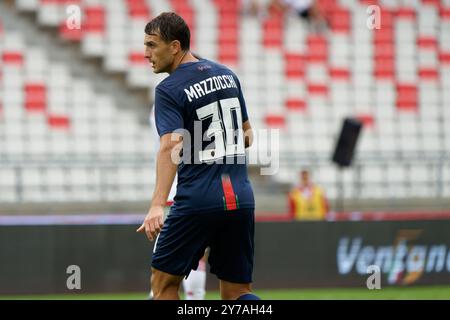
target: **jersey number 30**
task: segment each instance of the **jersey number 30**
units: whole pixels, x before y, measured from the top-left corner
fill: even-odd
[[[211,123],[205,133],[206,137],[210,139],[214,136],[214,145],[210,145],[206,149],[199,152],[199,160],[202,162],[211,162],[225,157],[232,157],[245,154],[244,137],[243,138],[241,107],[238,98],[228,98],[217,101],[200,108],[196,110],[198,118],[202,121],[211,117]],[[236,117],[236,121],[234,121],[233,114],[234,113]],[[221,111],[219,113],[219,101]]]

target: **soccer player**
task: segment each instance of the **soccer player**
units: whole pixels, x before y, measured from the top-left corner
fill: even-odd
[[[248,178],[245,151],[252,143],[251,127],[239,81],[233,72],[224,66],[205,59],[197,59],[190,52],[190,31],[184,20],[175,13],[162,13],[145,26],[145,56],[150,62],[155,73],[170,73],[155,89],[155,116],[157,129],[160,136],[160,146],[157,158],[156,186],[149,211],[138,231],[145,232],[150,241],[156,240],[153,254],[151,283],[155,299],[179,299],[178,292],[182,279],[195,269],[206,248],[210,248],[208,260],[212,271],[220,280],[220,290],[222,299],[260,299],[251,292],[254,245],[254,200],[252,188]],[[177,191],[167,219],[163,221],[165,204],[176,173],[178,177]]]

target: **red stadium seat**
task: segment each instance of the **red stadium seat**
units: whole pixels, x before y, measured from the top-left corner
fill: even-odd
[[[440,14],[441,19],[446,20],[450,19],[450,7],[441,7],[440,10],[439,14]]]
[[[439,55],[439,60],[441,64],[450,64],[450,52],[440,52]]]
[[[229,13],[223,13],[221,14],[221,18],[219,22],[219,26],[220,30],[228,28],[237,28],[239,24],[239,20],[237,14],[233,12]]]
[[[38,83],[27,83],[24,88],[25,92],[25,107],[27,111],[34,112],[44,112],[47,106],[46,97],[46,88],[44,84]]]
[[[393,59],[394,57],[394,47],[393,43],[377,43],[374,48],[375,52],[374,53],[374,57],[377,59]]]
[[[381,7],[380,16],[381,16],[380,23],[381,25],[379,30],[388,29],[392,29],[394,25],[394,20],[395,16],[391,11]]]
[[[146,7],[138,7],[134,6],[128,8],[128,13],[131,17],[136,18],[150,19],[150,14],[148,8]]]
[[[313,84],[311,83],[307,85],[307,87],[308,93],[311,95],[317,95],[324,96],[328,95],[328,89],[327,85],[323,84]]]
[[[375,29],[373,35],[374,33],[374,37],[373,40],[375,45],[379,44],[380,43],[393,43],[394,39],[394,33],[392,28],[386,27],[388,28],[385,28]]]
[[[239,9],[239,4],[238,0],[214,0],[214,2],[216,5],[222,12],[227,13],[231,12],[233,13],[237,13]]]
[[[78,29],[69,29],[64,21],[62,24],[61,22],[59,29],[59,33],[60,37],[66,40],[71,41],[75,41],[77,42],[81,40],[82,36],[82,28]]]
[[[148,60],[145,57],[143,53],[144,52],[130,52],[128,56],[128,61],[129,59],[130,64],[148,64]]]
[[[236,0],[225,1],[223,0],[215,0],[214,2],[218,11],[218,21],[217,25],[219,30],[217,42],[218,44],[218,59],[221,63],[228,64],[235,66],[238,64],[239,58],[239,48],[238,41],[239,37],[238,32],[239,21],[238,10],[238,4]],[[190,7],[189,2],[185,1],[184,8]]]
[[[283,116],[282,115],[268,114],[267,116],[266,114],[265,121],[266,125],[271,128],[285,128],[286,124],[286,118]]]
[[[233,65],[237,65],[238,61],[239,53],[238,43],[229,43],[224,45],[223,45],[220,50],[218,56],[219,61],[226,64],[228,63]]]
[[[14,51],[4,51],[2,54],[2,60],[4,64],[9,64],[22,65],[23,63],[23,56],[22,52]]]
[[[396,10],[395,13],[396,18],[405,19],[411,19],[415,20],[416,16],[416,13],[414,9],[409,7],[401,7]]]
[[[327,17],[329,17],[334,11],[339,9],[337,2],[337,0],[319,0],[318,3],[319,10]]]
[[[379,2],[379,0],[359,0],[360,4],[367,6],[372,5],[377,5],[381,4]]]
[[[307,39],[306,38],[307,48],[307,53],[308,61],[313,62],[326,62],[328,59],[328,46],[326,38],[321,35],[309,35]]]
[[[351,29],[351,17],[349,11],[345,9],[341,8],[333,10],[329,16],[330,26],[333,32],[344,33],[349,33]]]
[[[148,6],[145,0],[127,0],[128,14],[130,17],[134,18],[138,18],[149,19],[150,17],[150,11]]]
[[[305,58],[303,55],[299,54],[286,53],[285,56],[285,74],[288,79],[299,78],[303,78],[305,74]]]
[[[282,19],[277,17],[272,17],[263,22],[263,45],[266,47],[270,47],[281,48],[283,41],[283,26]]]
[[[68,117],[67,116],[55,115],[48,115],[47,118],[47,123],[51,129],[62,129],[66,130],[70,128],[70,121]]]
[[[315,48],[326,47],[327,45],[327,39],[323,36],[321,35],[311,34],[307,36],[306,43],[307,44],[309,48]]]
[[[419,36],[417,40],[417,45],[419,48],[426,49],[431,49],[436,50],[437,48],[437,42],[435,38],[434,37],[426,36]]]
[[[374,77],[377,79],[391,79],[391,81],[394,77],[394,60],[391,58],[377,58],[379,59],[375,59],[374,72]]]
[[[86,17],[85,18],[85,24],[81,27],[85,28],[86,32],[97,33],[103,33],[105,29],[105,12],[103,6],[95,6],[91,7],[87,7],[84,12]]]
[[[228,28],[222,29],[218,35],[220,44],[233,43],[237,43],[238,35],[238,29],[236,28],[226,27]]]
[[[264,33],[263,45],[267,48],[281,48],[282,44],[282,34],[280,31],[276,30],[272,30]]]
[[[417,93],[417,88],[415,85],[407,84],[398,84],[397,87],[397,98],[396,103],[397,107],[399,110],[410,111],[416,111],[418,106],[417,101],[418,100]]]
[[[374,127],[375,121],[374,116],[370,114],[359,114],[355,117],[362,122],[365,128],[370,128]]]
[[[286,105],[287,109],[294,111],[305,111],[307,107],[305,101],[301,99],[295,98],[291,98],[287,100],[286,101]]]
[[[171,0],[170,2],[172,7],[174,11],[183,17],[187,24],[191,27],[193,26],[195,21],[194,18],[195,16],[194,11],[189,2],[190,1],[182,0]]]
[[[441,2],[441,0],[422,0],[422,4],[425,5],[433,5],[437,7],[439,7]]]
[[[342,68],[338,68],[330,67],[329,70],[329,75],[332,80],[336,81],[343,80],[348,81],[350,78],[350,73],[348,69]]]
[[[421,80],[430,80],[437,81],[439,78],[439,73],[437,69],[433,68],[421,67],[423,68],[419,68],[418,73],[419,76]]]

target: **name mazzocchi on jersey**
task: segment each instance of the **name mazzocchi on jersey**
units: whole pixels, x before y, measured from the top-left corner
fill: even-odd
[[[229,75],[222,75],[218,76],[214,76],[201,81],[194,84],[189,87],[189,89],[183,89],[190,103],[193,98],[197,99],[211,93],[216,91],[221,90],[232,88],[238,88],[235,81],[234,82],[233,76]]]

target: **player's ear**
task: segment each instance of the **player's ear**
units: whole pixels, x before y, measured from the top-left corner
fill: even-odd
[[[171,46],[171,50],[173,55],[175,55],[179,52],[181,51],[181,44],[179,40],[174,40],[173,42],[172,40]]]

